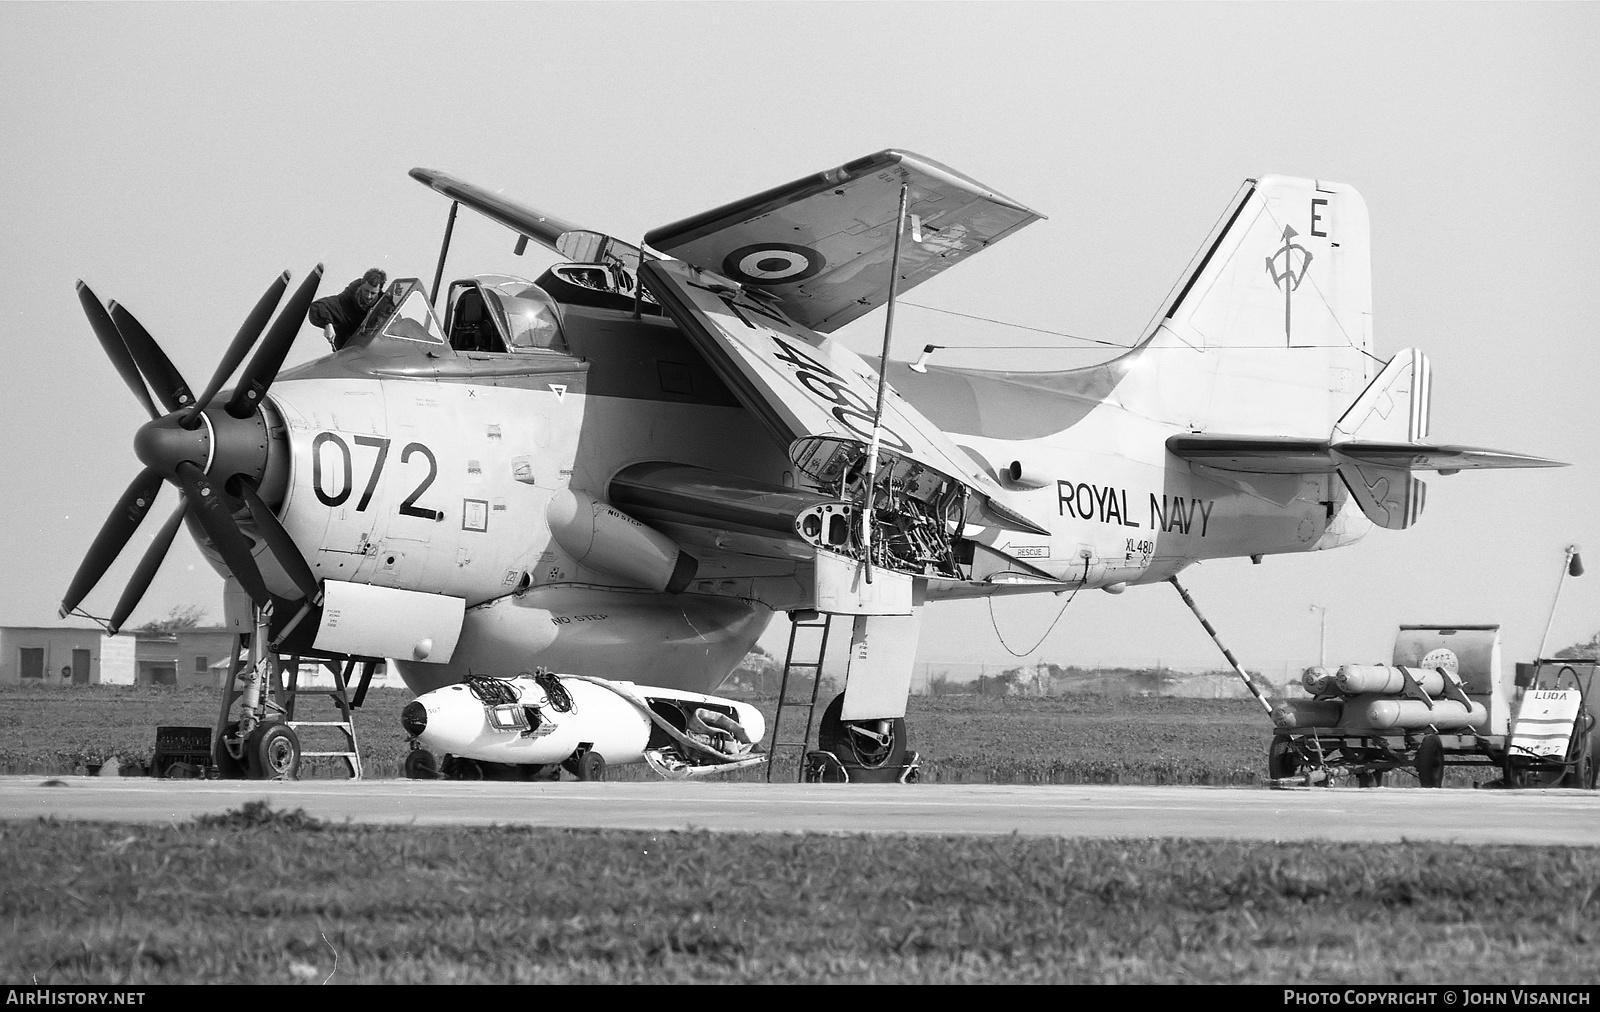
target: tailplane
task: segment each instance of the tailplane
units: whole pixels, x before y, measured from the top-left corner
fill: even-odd
[[[1398,531],[1413,525],[1420,516],[1426,499],[1426,484],[1413,472],[1432,471],[1447,475],[1466,469],[1562,466],[1557,461],[1472,447],[1428,444],[1432,370],[1426,356],[1414,348],[1396,354],[1335,423],[1325,439],[1228,433],[1193,433],[1174,435],[1167,440],[1168,450],[1178,457],[1220,471],[1247,474],[1294,474],[1337,473],[1363,514],[1377,526]]]

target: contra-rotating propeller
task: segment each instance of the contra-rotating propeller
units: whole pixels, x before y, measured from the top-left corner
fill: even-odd
[[[269,442],[260,406],[305,319],[324,271],[320,263],[295,290],[249,361],[226,404],[212,408],[213,399],[257,341],[288,286],[288,272],[273,280],[234,338],[198,399],[157,343],[125,307],[113,302],[108,310],[82,280],[77,285],[78,296],[102,349],[152,418],[135,435],[134,450],[146,467],[129,485],[94,540],[72,580],[60,606],[61,617],[73,612],[109,569],[149,513],[163,482],[172,482],[181,492],[178,508],[164,524],[136,568],[109,621],[108,632],[115,634],[143,597],[186,514],[201,526],[231,573],[259,607],[272,599],[252,554],[253,544],[234,515],[245,508],[273,557],[307,600],[316,601],[320,592],[312,570],[256,488],[266,471]]]

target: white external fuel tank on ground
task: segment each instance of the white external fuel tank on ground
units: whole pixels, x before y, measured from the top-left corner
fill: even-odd
[[[1339,691],[1349,695],[1370,693],[1377,694],[1395,694],[1405,691],[1405,677],[1401,667],[1382,664],[1355,664],[1340,666],[1334,676]],[[1406,668],[1411,677],[1429,697],[1438,697],[1444,695],[1445,679],[1436,669]]]
[[[1370,728],[1382,730],[1407,730],[1431,727],[1441,730],[1483,728],[1488,722],[1488,710],[1481,702],[1473,701],[1469,707],[1455,700],[1435,699],[1429,704],[1419,700],[1364,694],[1346,700],[1341,726],[1349,728]]]
[[[547,520],[553,537],[557,544],[583,566],[652,590],[679,593],[689,585],[698,569],[698,561],[665,535],[581,491],[565,489],[553,494],[546,508]]]
[[[605,682],[575,677],[558,677],[541,681],[530,674],[513,678],[481,680],[496,686],[489,699],[481,698],[468,683],[448,686],[419,695],[402,712],[402,723],[421,745],[436,752],[494,763],[543,766],[565,762],[583,746],[601,755],[611,766],[642,762],[656,725],[638,704],[642,704],[680,728],[693,730],[695,711],[707,710],[715,723],[717,715],[731,716],[751,743],[759,742],[765,731],[761,712],[748,703],[696,693],[640,685],[624,681]],[[732,749],[737,736],[728,734],[725,744]]]
[[[1303,672],[1301,680],[1303,688],[1314,695],[1318,695],[1334,687],[1335,670],[1319,665],[1309,667]]]

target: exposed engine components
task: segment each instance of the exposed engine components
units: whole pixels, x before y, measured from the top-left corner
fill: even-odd
[[[871,565],[910,575],[962,579],[956,542],[967,517],[968,487],[916,461],[882,450],[873,491],[870,538],[863,538],[867,484],[867,448],[861,443],[825,438],[797,440],[790,453],[795,465],[825,493],[841,501],[816,505],[799,515],[795,528],[803,539],[817,547],[860,561],[863,543],[870,544]]]

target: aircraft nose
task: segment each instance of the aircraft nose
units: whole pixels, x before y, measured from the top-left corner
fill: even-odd
[[[403,708],[400,719],[403,730],[412,737],[420,736],[427,728],[427,713],[426,708],[420,700],[413,700]]]

